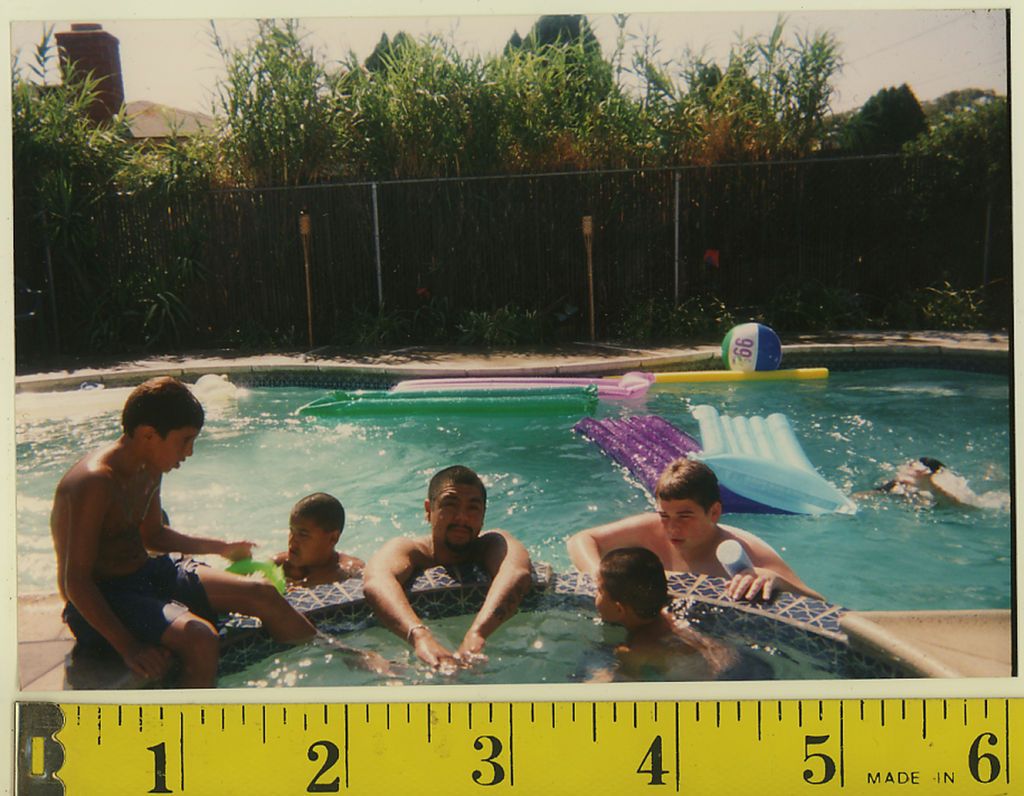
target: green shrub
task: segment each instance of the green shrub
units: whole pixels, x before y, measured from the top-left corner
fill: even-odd
[[[957,289],[952,287],[949,282],[943,282],[941,286],[931,286],[919,289],[915,295],[914,300],[923,329],[959,330],[983,328],[986,320],[985,303],[981,288],[971,289]]]
[[[466,345],[484,345],[490,347],[543,343],[547,336],[544,322],[536,310],[522,310],[515,303],[510,303],[494,311],[467,311],[463,313],[457,326],[460,335],[459,342]]]

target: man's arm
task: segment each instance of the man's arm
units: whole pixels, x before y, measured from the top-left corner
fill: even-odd
[[[73,489],[69,497],[67,538],[62,576],[66,595],[85,620],[110,643],[133,672],[145,678],[158,678],[167,673],[171,658],[169,650],[156,646],[144,644],[134,637],[115,614],[97,586],[93,574],[98,552],[103,520],[111,504],[111,483],[108,477],[93,474],[89,476]]]
[[[484,603],[478,612],[466,634],[456,654],[462,656],[481,654],[486,638],[517,611],[519,603],[532,586],[530,561],[529,554],[520,542],[504,531],[491,531],[481,536],[479,541],[487,543],[481,562],[492,578]]]
[[[423,661],[436,668],[444,662],[454,665],[455,659],[451,652],[433,638],[431,631],[422,622],[410,605],[404,586],[416,567],[417,546],[415,541],[407,538],[391,539],[372,556],[364,571],[364,596],[379,622],[396,635],[412,644],[417,656]]]
[[[160,503],[159,487],[158,486],[140,528],[143,542],[147,549],[157,552],[174,552],[190,554],[218,554],[232,561],[251,558],[255,543],[248,541],[237,541],[229,542],[217,539],[191,536],[177,532],[164,523]]]
[[[649,512],[635,515],[610,523],[593,527],[576,533],[566,542],[572,564],[582,572],[593,576],[597,574],[602,556],[611,550],[636,545],[648,547],[645,541],[661,521],[656,514]]]

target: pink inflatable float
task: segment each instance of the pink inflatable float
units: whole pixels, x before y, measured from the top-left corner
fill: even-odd
[[[543,387],[555,387],[597,385],[599,397],[608,399],[637,397],[645,394],[654,380],[654,374],[642,372],[630,372],[616,379],[557,377],[496,377],[488,378],[474,377],[435,379],[415,379],[402,381],[391,389],[392,393],[416,392],[426,390],[434,391],[497,390],[521,389],[525,390]]]

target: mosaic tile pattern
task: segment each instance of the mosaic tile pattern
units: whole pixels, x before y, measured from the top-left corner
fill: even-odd
[[[896,665],[851,649],[838,624],[844,608],[782,592],[769,605],[739,603],[724,596],[727,579],[675,572],[668,578],[673,611],[708,633],[771,650],[781,647],[794,650],[808,657],[815,666],[848,679],[906,677],[906,673]],[[471,566],[448,569],[437,567],[421,572],[406,589],[413,607],[426,620],[477,612],[486,594],[490,579],[480,567]],[[362,579],[354,578],[341,583],[289,590],[286,598],[319,627],[335,635],[370,626],[375,620],[363,596]],[[269,639],[253,618],[232,615],[220,626],[224,649],[221,660],[221,674],[237,671],[285,648]],[[591,607],[596,587],[592,578],[573,569],[556,575],[547,564],[537,564],[533,570],[534,588],[522,605],[522,610],[535,610],[545,596],[545,605],[562,601],[586,607]]]

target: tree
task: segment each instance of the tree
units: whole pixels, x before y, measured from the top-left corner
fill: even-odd
[[[257,186],[306,184],[324,179],[335,171],[339,135],[335,127],[339,107],[331,95],[329,77],[312,50],[303,45],[296,21],[259,20],[257,37],[245,49],[227,50],[213,28],[214,41],[225,63],[227,76],[218,86],[218,99],[222,115],[222,138],[225,152],[240,180]]]
[[[859,154],[882,154],[899,152],[903,144],[913,139],[928,129],[925,115],[911,88],[905,83],[898,88],[892,87],[880,89],[851,118],[838,137],[843,151]]]

